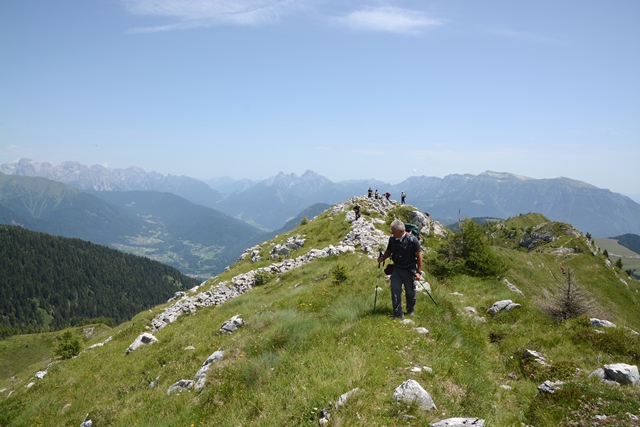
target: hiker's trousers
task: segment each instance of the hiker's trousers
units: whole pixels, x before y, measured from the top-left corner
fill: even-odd
[[[404,314],[402,308],[402,286],[404,285],[406,300],[406,305],[407,313],[412,313],[414,310],[416,302],[416,290],[414,284],[414,275],[410,270],[406,270],[395,267],[390,277],[390,283],[393,311],[393,315],[396,317],[402,317]]]

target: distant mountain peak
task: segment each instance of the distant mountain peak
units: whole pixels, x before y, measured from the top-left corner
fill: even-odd
[[[481,177],[489,177],[501,180],[516,179],[522,181],[526,181],[534,179],[523,176],[510,173],[503,172],[499,172],[491,171],[487,170],[479,175]]]
[[[299,176],[295,173],[286,174],[283,172],[279,172],[276,176],[263,181],[263,186],[281,188],[284,189],[299,188],[304,191],[315,191],[324,186],[332,183],[329,179],[310,170],[308,170],[301,176]]]

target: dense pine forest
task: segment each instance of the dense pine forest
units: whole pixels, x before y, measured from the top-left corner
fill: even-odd
[[[59,237],[31,231],[15,226],[0,225],[0,338],[16,334],[51,331],[91,322],[117,324],[127,320],[141,311],[165,301],[177,291],[191,288],[200,282],[196,279],[184,275],[174,268],[147,258],[122,252],[82,240]]]

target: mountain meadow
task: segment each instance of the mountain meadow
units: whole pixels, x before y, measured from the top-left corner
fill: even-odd
[[[640,283],[606,257],[595,241],[567,223],[551,221],[540,214],[530,213],[480,225],[464,219],[454,233],[407,204],[361,197],[334,204],[312,220],[304,216],[296,227],[248,249],[222,273],[173,300],[142,311],[120,325],[91,324],[43,334],[16,335],[0,341],[0,426],[319,426],[442,426],[447,425],[528,426],[640,426],[640,384],[612,380],[606,373],[611,365],[637,367],[640,363]],[[415,315],[392,320],[389,281],[375,257],[385,248],[393,218],[417,224],[421,231],[424,262]],[[408,399],[401,392],[410,385],[422,393]],[[361,218],[355,221],[353,203],[361,205]]]

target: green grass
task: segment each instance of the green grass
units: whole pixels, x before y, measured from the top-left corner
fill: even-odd
[[[155,334],[159,342],[125,355],[125,350],[163,307],[140,313],[133,320],[109,330],[100,330],[88,343],[102,341],[111,334],[114,339],[104,346],[83,352],[79,357],[52,365],[44,380],[34,380],[33,374],[47,365],[53,339],[48,335],[19,336],[0,342],[2,388],[14,389],[12,397],[0,393],[0,426],[79,425],[87,413],[97,426],[317,426],[321,410],[355,387],[363,390],[339,409],[332,409],[331,426],[423,426],[448,417],[481,417],[488,426],[568,426],[589,425],[596,414],[607,413],[612,425],[628,425],[626,412],[639,414],[640,387],[611,387],[587,377],[589,373],[607,363],[638,364],[639,339],[622,327],[640,330],[640,302],[638,281],[630,280],[630,290],[620,283],[617,272],[606,268],[602,256],[595,257],[587,251],[564,255],[555,254],[550,246],[537,253],[503,247],[508,238],[502,237],[495,250],[510,265],[505,277],[525,294],[512,293],[499,278],[448,277],[441,281],[426,273],[436,304],[420,291],[412,326],[389,318],[391,304],[387,278],[379,278],[376,261],[359,252],[321,259],[268,280],[244,295],[219,306],[184,315]],[[545,316],[537,303],[551,285],[566,280],[558,266],[569,267],[577,283],[584,287],[619,328],[598,334],[581,319],[558,323]],[[260,246],[263,260],[255,264],[245,258],[210,283],[228,280],[234,275],[271,264],[267,257],[273,243],[282,243],[293,234],[305,235],[306,245],[288,256],[293,258],[313,249],[338,244],[350,229],[343,213],[332,216],[325,214]],[[394,403],[391,397],[396,387],[411,377],[432,395],[438,411],[422,411]],[[204,360],[217,349],[225,350],[225,358],[209,370],[206,387],[200,394],[192,390],[167,397],[167,387],[181,379],[192,379]],[[485,311],[499,299],[512,299],[523,307],[491,316]],[[537,386],[545,380],[564,380],[567,385],[554,395],[538,395]],[[537,350],[545,355],[551,367],[538,367],[521,358],[525,349]],[[238,313],[247,324],[232,334],[218,333],[222,323]],[[552,244],[583,245],[578,237],[563,237]],[[527,228],[540,219],[524,216],[517,218]],[[44,348],[33,352],[34,360],[27,360],[25,345]],[[485,322],[478,321],[464,307],[474,307]],[[424,336],[413,330],[420,325],[431,332]],[[412,372],[412,368],[427,366],[434,371]],[[159,375],[158,387],[149,389],[149,384]],[[376,283],[381,287],[373,311]],[[24,386],[33,380],[35,385],[28,389]]]
[[[615,239],[593,238],[595,244],[599,247],[601,251],[607,250],[609,254],[609,258],[614,265],[620,257],[622,258],[623,266],[623,270],[634,270],[636,274],[640,274],[640,255],[633,251],[621,245]]]

